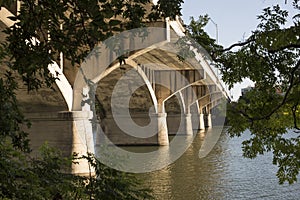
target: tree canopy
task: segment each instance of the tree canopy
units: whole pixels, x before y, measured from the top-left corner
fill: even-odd
[[[203,32],[203,28],[209,20],[207,16],[201,17],[197,20],[192,19],[188,27],[189,33],[198,43],[204,46],[222,73],[224,82],[231,87],[235,84],[241,82],[244,78],[248,78],[255,83],[255,87],[240,98],[237,102],[233,102],[229,104],[227,116],[229,120],[230,127],[227,131],[233,136],[238,136],[249,128],[253,138],[243,142],[243,152],[245,157],[254,158],[258,155],[270,151],[273,153],[273,164],[278,166],[277,175],[280,183],[287,182],[292,183],[296,181],[299,173],[300,165],[300,111],[300,27],[299,0],[294,0],[291,2],[297,14],[292,17],[293,21],[288,21],[289,12],[281,9],[279,5],[277,5],[263,9],[262,13],[257,17],[260,21],[257,27],[248,38],[244,41],[233,44],[226,48],[218,45]]]
[[[223,50],[216,60],[222,64],[219,66],[223,74],[223,79],[230,85],[239,82],[244,78],[249,78],[255,83],[255,87],[250,91],[236,103],[232,103],[228,113],[231,123],[231,127],[229,131],[232,135],[238,135],[246,129],[250,130],[253,136],[250,140],[244,141],[243,146],[244,156],[251,158],[268,151],[273,151],[273,163],[279,167],[277,174],[280,184],[287,180],[290,184],[297,180],[297,176],[300,168],[300,144],[299,129],[300,113],[299,114],[300,104],[300,14],[294,15],[292,25],[287,26],[288,11],[282,10],[277,4],[276,6],[265,8],[262,14],[258,16],[260,23],[252,34],[245,42],[237,44]],[[294,0],[293,4],[298,13],[300,9],[298,0]],[[295,135],[286,134],[289,130],[295,131]],[[231,49],[236,46],[241,46],[236,52]]]

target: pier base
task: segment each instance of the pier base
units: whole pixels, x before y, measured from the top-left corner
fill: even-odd
[[[164,146],[169,145],[168,133],[167,122],[167,118],[166,120],[167,114],[165,113],[158,113],[156,114],[152,114],[151,116],[152,120],[157,120],[157,131],[158,145]]]

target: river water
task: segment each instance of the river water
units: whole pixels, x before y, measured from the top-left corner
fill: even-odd
[[[200,159],[198,155],[201,146],[205,137],[204,133],[198,133],[188,149],[177,161],[161,170],[149,173],[141,174],[136,175],[143,180],[145,186],[151,188],[156,199],[163,200],[183,200],[212,199],[296,199],[300,199],[300,182],[292,185],[284,184],[279,186],[276,174],[277,168],[272,163],[272,155],[268,154],[260,156],[255,159],[247,159],[242,157],[241,142],[251,135],[246,132],[242,137],[236,138],[230,138],[224,131],[217,143],[209,154],[204,158]],[[134,147],[136,152],[141,148],[149,148],[147,147]]]

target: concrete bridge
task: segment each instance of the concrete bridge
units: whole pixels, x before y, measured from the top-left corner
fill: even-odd
[[[130,37],[123,36],[131,36],[132,32],[126,32],[120,35],[120,47],[126,54],[126,58],[122,62],[118,59],[120,55],[106,47],[111,41],[103,42],[94,50],[80,66],[72,66],[61,54],[61,60],[52,64],[48,67],[51,73],[58,78],[54,86],[55,90],[47,88],[42,88],[38,91],[32,91],[28,93],[26,87],[21,87],[17,95],[19,103],[27,117],[32,121],[32,127],[29,131],[33,151],[46,141],[50,144],[59,147],[67,155],[71,155],[73,151],[82,154],[89,152],[95,152],[95,147],[108,140],[114,144],[121,145],[169,145],[169,135],[176,134],[185,134],[190,135],[218,123],[215,114],[213,121],[212,112],[221,102],[229,100],[229,95],[216,69],[203,49],[189,48],[194,55],[183,60],[180,59],[182,47],[176,43],[184,36],[185,31],[179,18],[173,21],[167,19],[160,22],[149,24],[148,33],[145,39],[134,35]],[[7,17],[14,14],[3,7],[0,11],[0,24],[1,30],[14,24]],[[88,168],[85,162],[72,167],[72,173],[85,173]],[[100,136],[103,132],[107,139]],[[5,35],[1,33],[0,37],[4,39]]]

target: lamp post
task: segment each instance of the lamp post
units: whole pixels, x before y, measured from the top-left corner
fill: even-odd
[[[215,24],[215,21],[213,19],[209,18],[210,21],[215,25],[216,29],[216,42],[218,45],[218,26],[216,22]]]

